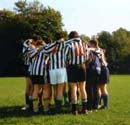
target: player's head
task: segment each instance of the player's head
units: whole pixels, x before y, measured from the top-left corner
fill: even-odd
[[[55,36],[56,40],[64,41],[65,33],[62,31],[58,32],[57,32]]]
[[[38,35],[33,35],[32,38],[33,41],[32,42],[33,45],[37,45],[37,44],[41,39],[42,38]]]
[[[43,36],[43,41],[47,44],[52,42],[51,38],[47,37],[48,36]]]
[[[80,37],[79,36],[78,32],[76,31],[71,31],[69,35],[69,39],[76,38]]]
[[[98,48],[98,40],[97,39],[93,40],[93,39],[89,41],[89,44],[91,47]]]

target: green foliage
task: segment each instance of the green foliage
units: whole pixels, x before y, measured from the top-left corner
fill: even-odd
[[[26,1],[21,0],[15,3],[15,12],[10,11],[6,10],[5,9],[0,11],[0,39],[1,39],[0,43],[2,47],[0,50],[1,55],[0,56],[5,58],[0,62],[0,76],[7,75],[11,76],[21,75],[23,74],[23,63],[22,63],[20,55],[22,51],[22,45],[20,41],[30,38],[34,35],[38,35],[42,37],[48,37],[54,41],[55,40],[55,36],[59,31],[63,31],[62,26],[63,26],[62,21],[62,17],[59,11],[57,11],[52,8],[48,7],[44,7],[40,2],[36,1],[31,2],[27,3]],[[8,67],[9,64],[12,64],[12,67]],[[65,33],[67,32],[65,31],[64,31]],[[1,53],[5,52],[4,53],[4,54]],[[7,52],[4,51],[6,50]]]
[[[11,62],[16,62],[11,59],[11,57],[15,60],[20,60],[19,55],[22,50],[21,49],[21,41],[32,37],[32,35],[39,35],[42,37],[48,37],[53,40],[52,41],[56,40],[55,35],[56,37],[57,32],[62,31],[65,33],[66,39],[68,38],[67,36],[68,32],[63,30],[62,16],[60,12],[52,8],[48,7],[46,7],[38,1],[36,0],[32,2],[27,2],[27,0],[19,0],[19,1],[15,3],[15,12],[3,9],[5,10],[0,10],[0,37],[1,41],[0,41],[2,48],[0,49],[0,53],[3,53],[4,50],[8,50],[10,55],[9,55]],[[130,31],[127,30],[122,28],[119,28],[119,29],[115,31],[111,34],[110,33],[106,31],[102,31],[102,32],[98,34],[99,36],[98,40],[101,47],[106,49],[107,55],[107,59],[109,63],[109,67],[112,73],[130,73],[129,63],[130,61]],[[0,65],[2,68],[5,62],[8,64],[9,63],[6,58],[4,58],[4,59],[3,63],[2,60]],[[85,35],[81,35],[83,39],[87,41],[91,39]],[[1,58],[2,57],[6,57],[7,56],[7,52],[3,54],[1,54]],[[21,64],[17,63],[17,67],[13,69],[15,69],[20,68]],[[19,71],[22,73],[22,70]],[[2,72],[1,68],[0,72]],[[16,64],[13,65],[16,66]]]
[[[62,27],[63,25],[62,21],[62,17],[59,11],[57,11],[52,8],[48,7],[44,7],[40,2],[36,1],[35,1],[28,3],[25,1],[19,1],[15,3],[15,13],[11,11],[3,10],[0,11],[0,26],[1,32],[3,32],[7,33],[8,31],[13,29],[13,30],[16,34],[10,36],[12,37],[10,38],[14,37],[15,39],[16,35],[18,39],[26,39],[30,37],[34,34],[37,34],[43,37],[45,36],[55,40],[55,34],[60,31],[63,31]],[[18,36],[17,34],[18,32],[19,34]]]
[[[109,62],[109,67],[111,71],[116,71],[117,67],[116,62],[116,57],[115,46],[112,40],[112,36],[109,32],[105,31],[101,31],[103,32],[99,33],[98,39],[99,41],[99,46],[104,49],[106,49],[106,53],[108,64]]]
[[[16,7],[13,9],[17,11],[15,12],[22,13],[23,15],[26,14],[26,10],[27,12],[26,7],[27,6],[26,1],[19,1],[15,3],[15,4]]]
[[[126,31],[128,30],[121,28],[117,30],[118,31],[113,32],[113,42],[117,43],[116,44],[116,46],[119,52],[120,52],[119,55],[125,57],[129,55],[130,55],[130,52],[127,50],[130,50],[130,31]]]
[[[85,42],[86,40],[86,42],[90,40],[90,38],[84,34],[82,34],[81,37]]]
[[[55,40],[55,34],[60,31],[62,31],[62,25],[63,27],[62,20],[60,12],[56,11],[53,9],[49,7],[46,8],[44,8],[44,9],[41,13],[41,15],[39,15],[39,21],[37,22],[40,22],[36,24],[35,22],[34,26],[34,30],[37,29],[37,30],[36,32],[43,35],[44,37],[44,35],[49,37],[54,40]]]
[[[119,67],[118,71],[123,72],[130,72],[130,69],[127,67],[129,67],[130,57],[129,59],[130,55],[130,50],[129,52],[130,48],[130,31],[125,30],[127,29],[119,28],[118,30],[112,33],[112,38],[113,42],[115,45],[115,50],[114,50],[116,53],[116,60],[119,62],[117,63]]]
[[[119,29],[115,31],[111,34],[108,32],[104,31],[100,33],[99,34],[99,38],[98,38],[100,46],[103,48],[105,48],[107,51],[107,61],[108,59],[110,69],[112,73],[129,73],[130,71],[129,67],[130,57],[129,59],[130,55],[130,31],[125,30],[127,29],[120,28]]]
[[[34,2],[27,3],[24,1],[19,1],[15,3],[16,7],[15,9],[17,14],[16,17],[22,18],[23,22],[29,25],[30,29],[29,28],[30,32],[30,36],[29,36],[30,38],[33,34],[37,34],[41,36],[42,37],[44,37],[45,36],[50,38],[54,40],[55,38],[55,34],[59,31],[63,31],[62,26],[63,26],[62,21],[62,17],[59,11],[57,11],[52,8],[48,7],[44,7],[41,3],[37,1],[32,1]]]

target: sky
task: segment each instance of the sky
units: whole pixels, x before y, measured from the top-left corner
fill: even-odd
[[[84,34],[90,37],[102,31],[107,31],[111,33],[112,32],[120,28],[120,27],[130,30],[130,0],[37,0],[42,3],[43,3],[43,5],[52,7],[53,8],[61,12],[63,20],[64,27],[63,28],[69,32],[73,30],[75,30],[79,32],[80,34]],[[14,6],[14,3],[19,0],[0,0],[0,9],[7,8],[5,9],[13,10]],[[34,1],[32,0],[27,0],[27,2]]]

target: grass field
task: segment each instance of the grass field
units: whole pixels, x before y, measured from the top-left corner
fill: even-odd
[[[112,75],[110,79],[111,79],[111,81],[108,87],[110,98],[109,109],[107,110],[101,110],[97,112],[94,112],[90,114],[86,115],[82,115],[74,116],[70,114],[64,114],[48,116],[41,115],[33,116],[29,116],[24,113],[20,111],[20,107],[24,105],[24,96],[25,82],[24,78],[0,78],[0,125],[130,125],[130,75]]]

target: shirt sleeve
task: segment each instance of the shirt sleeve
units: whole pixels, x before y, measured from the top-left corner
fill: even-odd
[[[108,64],[106,60],[106,58],[104,54],[103,49],[101,52],[101,56],[102,62],[104,66],[108,66]]]
[[[34,48],[36,49],[32,49],[28,52],[30,59],[34,58],[38,53],[39,52],[38,48]]]
[[[58,43],[56,42],[49,44],[44,47],[42,51],[43,52],[46,54],[50,54],[55,48]]]

